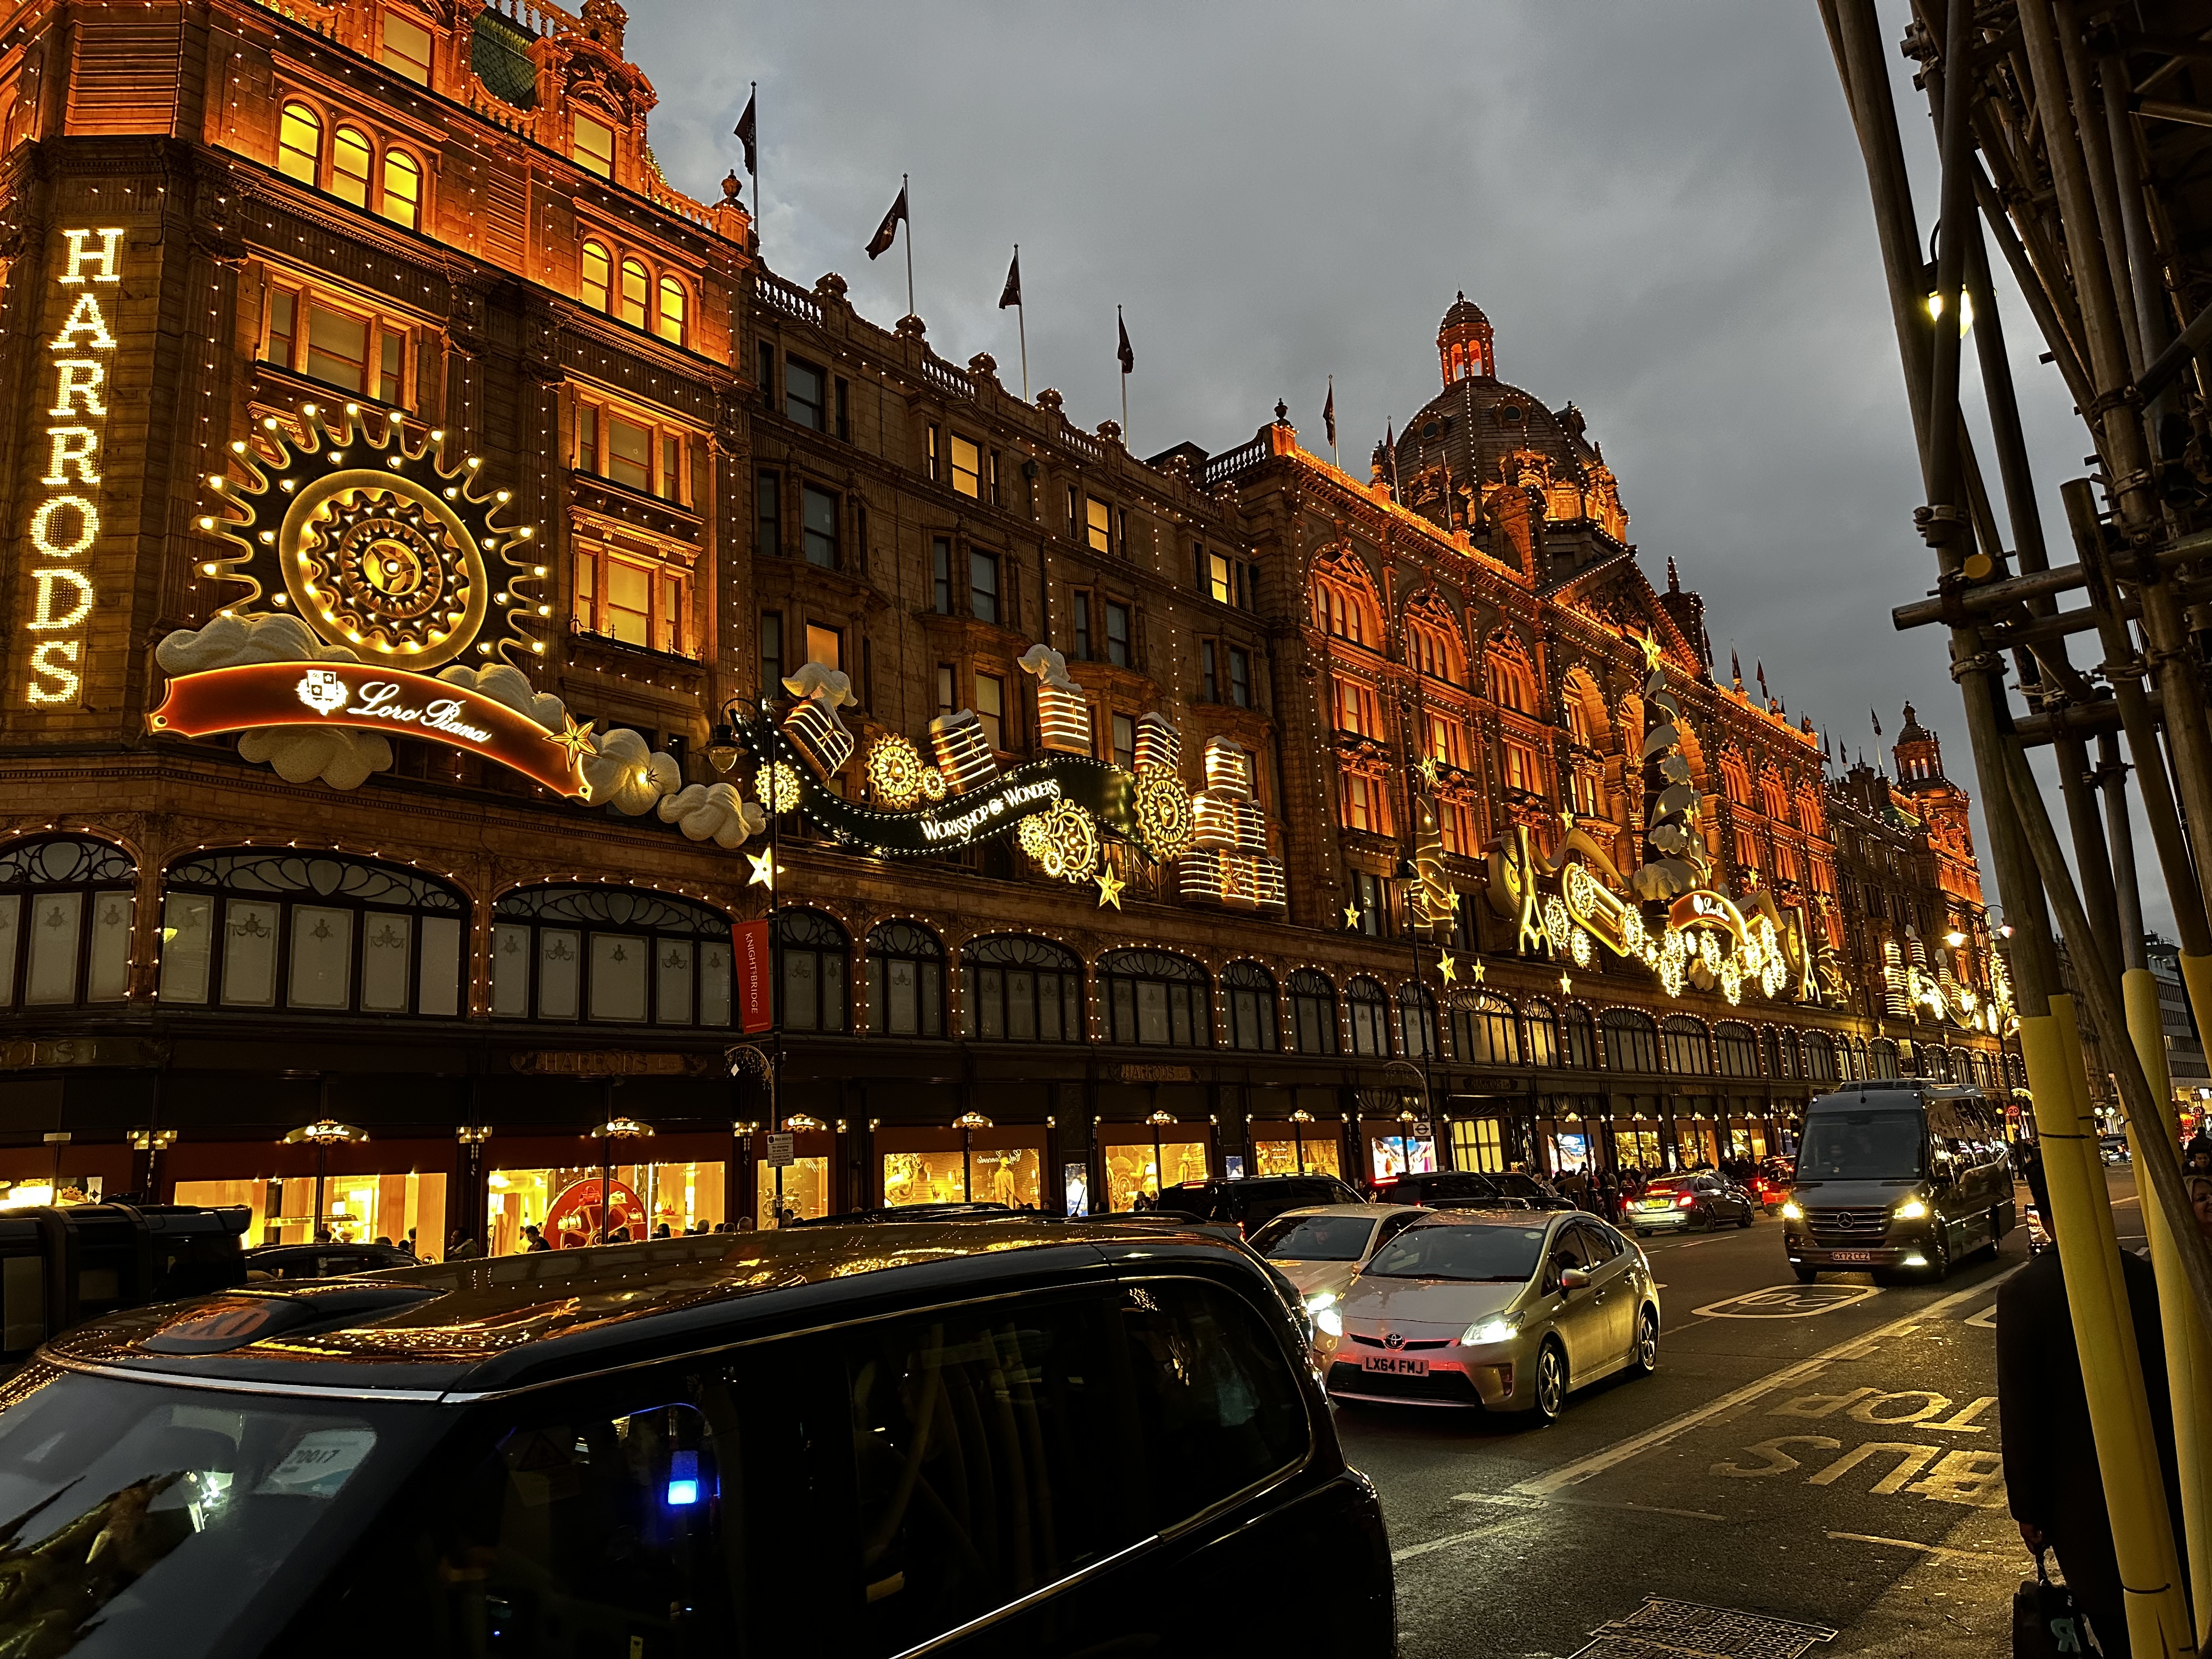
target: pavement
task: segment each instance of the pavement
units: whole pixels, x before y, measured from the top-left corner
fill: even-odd
[[[1784,1261],[1778,1220],[1765,1218],[1751,1229],[1644,1241],[1661,1291],[1664,1327],[1657,1374],[1606,1380],[1573,1395],[1557,1425],[1531,1431],[1478,1415],[1414,1407],[1339,1407],[1335,1415],[1347,1456],[1378,1485],[1396,1564],[1400,1636],[1404,1659],[1545,1659],[1657,1651],[1974,1659],[2009,1650],[2010,1595],[2033,1565],[2004,1504],[1995,1383],[1995,1291],[2027,1256],[2024,1226],[1988,1256],[1957,1265],[1945,1284],[1876,1286],[1869,1274],[1830,1274],[1801,1287]],[[2123,1244],[2142,1245],[2132,1176],[2124,1166],[2109,1176]],[[1745,1614],[1733,1628],[1700,1608]],[[1686,1620],[1705,1632],[1693,1639],[1677,1633]]]

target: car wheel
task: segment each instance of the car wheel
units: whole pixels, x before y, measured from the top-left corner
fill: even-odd
[[[1633,1376],[1649,1376],[1656,1370],[1658,1355],[1659,1328],[1656,1310],[1646,1305],[1639,1313],[1629,1369]]]
[[[1746,1204],[1741,1210],[1738,1218],[1738,1226],[1742,1229],[1748,1229],[1753,1225],[1753,1212],[1749,1205]]]
[[[1791,1264],[1798,1283],[1810,1285],[1818,1279],[1819,1269],[1813,1266],[1803,1264]]]
[[[1555,1340],[1547,1340],[1540,1350],[1533,1377],[1531,1402],[1525,1414],[1530,1426],[1547,1426],[1555,1422],[1560,1414],[1566,1390],[1565,1368],[1563,1352]]]
[[[1951,1267],[1947,1228],[1939,1221],[1933,1231],[1928,1255],[1928,1267],[1923,1270],[1927,1283],[1942,1284],[1948,1278]]]

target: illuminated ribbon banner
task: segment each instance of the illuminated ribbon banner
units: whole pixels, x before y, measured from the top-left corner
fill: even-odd
[[[191,738],[253,727],[333,725],[375,730],[441,743],[501,763],[565,796],[583,796],[586,791],[577,764],[581,744],[570,743],[504,704],[450,682],[374,664],[277,662],[230,666],[171,678],[163,702],[149,717],[153,729]]]

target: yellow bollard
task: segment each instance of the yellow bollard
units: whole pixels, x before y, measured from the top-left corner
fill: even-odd
[[[2089,1113],[2076,1011],[2070,995],[2051,996],[2049,1015],[2022,1018],[2021,1041],[2035,1110],[2039,1145],[2087,1403],[2126,1603],[2130,1646],[2137,1659],[2184,1659],[2196,1653],[2133,1325],[2120,1275],[2116,1232]]]
[[[2137,1183],[2159,1287],[2173,1413],[2189,1579],[2200,1649],[2212,1640],[2212,1346],[2176,1258],[2172,1222],[2155,1197]],[[2155,975],[2146,969],[2127,972],[2123,983],[2131,1038],[2161,1114],[2158,1131],[2174,1140],[2179,1132],[2165,1051]],[[2212,958],[2183,957],[2179,963],[2192,1007],[2201,1005],[2212,1016]]]

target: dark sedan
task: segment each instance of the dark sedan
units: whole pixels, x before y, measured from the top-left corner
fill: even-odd
[[[1622,1224],[1643,1237],[1654,1231],[1685,1231],[1698,1227],[1710,1231],[1727,1222],[1746,1229],[1753,1225],[1757,1201],[1738,1184],[1717,1173],[1701,1172],[1654,1179],[1626,1206]]]
[[[422,1266],[416,1257],[394,1246],[374,1243],[327,1243],[263,1246],[243,1253],[248,1281],[268,1279],[291,1280],[311,1279]]]

